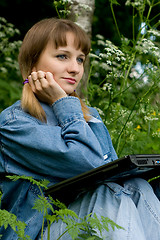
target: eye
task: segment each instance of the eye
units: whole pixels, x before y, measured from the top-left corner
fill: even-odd
[[[77,57],[77,61],[79,64],[83,64],[84,62],[84,58],[80,57],[78,59]]]
[[[58,59],[63,60],[67,59],[67,55],[63,54],[60,54],[56,56]]]

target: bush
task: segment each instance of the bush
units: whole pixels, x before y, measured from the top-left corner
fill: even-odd
[[[121,41],[121,46],[116,46],[111,42],[98,34],[96,40],[92,43],[91,64],[91,68],[88,86],[88,100],[91,105],[97,107],[102,118],[109,130],[116,151],[119,156],[130,154],[158,153],[159,149],[160,125],[160,119],[159,108],[160,102],[159,93],[160,83],[159,85],[160,71],[159,67],[160,61],[160,51],[158,44],[160,37],[160,33],[155,27],[159,25],[159,21],[152,26],[149,18],[151,10],[160,2],[153,4],[149,1],[136,4],[136,1],[131,2],[127,0],[126,6],[134,8],[133,25],[134,30],[134,20],[138,15],[140,24],[139,31],[136,37],[133,31],[133,39],[127,39],[119,33]],[[111,8],[118,32],[119,32],[118,27],[113,10],[113,5],[116,1],[111,1]],[[148,13],[145,8],[149,7]]]
[[[0,18],[0,36],[1,40],[0,45],[0,87],[1,85],[0,92],[0,111],[5,108],[12,104],[17,100],[20,98],[22,89],[21,84],[22,81],[20,73],[17,59],[18,53],[19,48],[21,44],[21,41],[17,40],[14,39],[19,35],[19,30],[14,28],[13,24],[7,22],[4,18]]]

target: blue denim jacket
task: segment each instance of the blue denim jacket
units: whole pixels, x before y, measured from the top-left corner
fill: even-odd
[[[32,208],[39,191],[37,187],[29,182],[21,180],[14,182],[6,179],[4,175],[13,174],[31,176],[38,180],[43,179],[47,179],[53,184],[81,173],[100,166],[108,162],[115,160],[117,156],[114,149],[107,129],[103,123],[98,113],[94,108],[90,108],[90,112],[92,116],[91,120],[87,123],[84,119],[79,99],[74,97],[69,96],[56,101],[52,106],[42,103],[42,106],[46,113],[47,119],[47,123],[43,123],[22,110],[19,101],[3,111],[0,115],[0,145],[1,149],[0,156],[0,189],[3,194],[1,208],[10,211],[16,215],[18,219],[27,223],[26,234],[30,236],[32,240],[36,238],[41,229],[42,223],[42,215]],[[6,231],[1,227],[0,234],[3,234],[2,240],[14,239],[18,239],[16,234],[8,227]]]

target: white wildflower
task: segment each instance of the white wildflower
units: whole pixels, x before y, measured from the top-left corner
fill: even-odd
[[[148,29],[148,33],[153,34],[155,36],[160,37],[160,31],[154,29],[150,29],[149,31]]]
[[[118,57],[114,58],[118,61],[121,61],[120,57]]]
[[[133,123],[134,122],[130,121],[129,122],[128,121],[126,125],[129,129],[133,127]]]
[[[0,67],[0,71],[4,73],[7,73],[9,71],[4,67]]]
[[[157,137],[160,138],[160,132],[153,132],[152,135],[153,137]]]
[[[126,61],[126,58],[122,56],[121,59],[122,61]]]
[[[104,37],[102,35],[98,34],[97,33],[96,38],[103,40],[104,40]]]
[[[112,84],[108,83],[105,83],[102,88],[102,90],[106,91],[108,88],[109,93],[110,92],[112,88]]]
[[[158,118],[149,116],[145,116],[144,119],[146,121],[155,121],[160,120]]]
[[[102,61],[101,66],[104,70],[108,70],[108,64],[107,64],[103,62]]]
[[[140,76],[140,74],[135,70],[131,72],[130,75],[131,78],[136,78],[137,80]]]
[[[92,9],[89,5],[85,4],[79,4],[80,8],[81,8],[86,11],[92,11]]]
[[[140,10],[144,10],[145,6],[144,0],[127,0],[125,4],[126,6],[130,6],[135,7]],[[146,1],[146,2],[149,6],[151,4],[149,0]]]
[[[96,60],[93,60],[92,63],[93,66],[98,66],[99,64],[100,63]]]
[[[99,78],[100,77],[100,73],[98,72],[97,71],[94,75],[95,78]]]
[[[100,39],[101,40],[97,40],[97,44],[100,45],[105,46],[106,43],[102,40]]]
[[[92,58],[100,59],[100,56],[95,55],[97,54],[91,53],[88,55]]]
[[[102,116],[106,115],[104,113],[100,108],[96,107],[95,108],[101,116]]]
[[[107,65],[112,65],[112,62],[108,60],[106,61]]]
[[[62,0],[62,4],[73,4],[73,1],[71,0]]]

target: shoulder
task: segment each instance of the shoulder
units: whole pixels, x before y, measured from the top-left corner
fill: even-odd
[[[37,121],[35,122],[39,121],[39,120],[31,116],[31,115],[26,112],[25,113],[21,107],[21,103],[22,102],[18,101],[16,102],[12,105],[5,109],[0,113],[0,125],[4,125],[12,121],[21,120],[25,119],[26,122],[26,120],[29,121]]]
[[[108,135],[106,136],[110,138],[110,135],[108,130],[100,116],[100,115],[97,109],[92,107],[89,107],[90,115],[92,116],[89,122],[88,123],[91,127],[91,124],[93,129],[93,127],[99,129],[101,132],[102,135],[104,133]],[[100,134],[99,132],[98,134]]]
[[[93,120],[93,118],[94,118],[102,122],[102,120],[96,108],[92,107],[88,107],[89,109],[90,115],[92,116],[91,120]]]
[[[15,117],[14,113],[15,111],[20,109],[20,101],[17,101],[17,102],[5,109],[0,113],[0,121],[1,125],[3,122],[4,124],[10,120],[8,119],[11,119]]]

